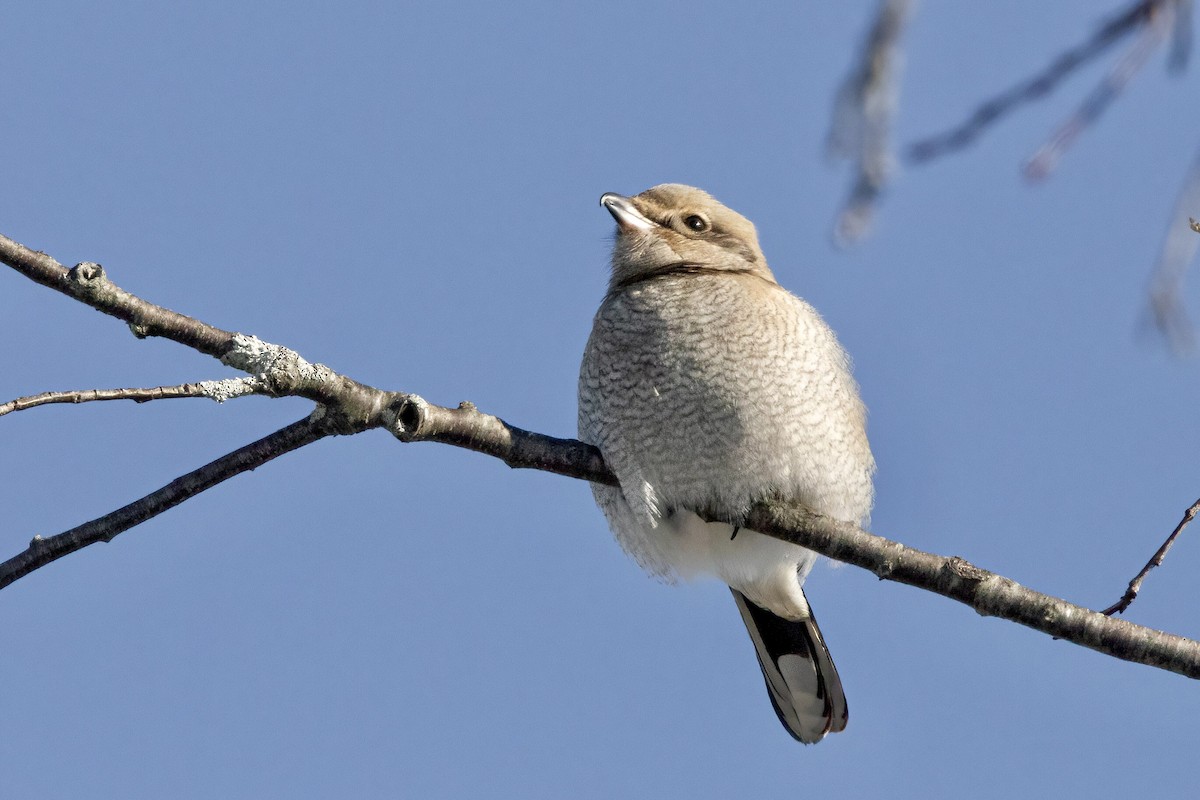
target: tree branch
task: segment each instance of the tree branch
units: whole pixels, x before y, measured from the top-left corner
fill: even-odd
[[[1026,179],[1033,181],[1043,180],[1053,171],[1065,153],[1084,130],[1095,123],[1113,102],[1117,99],[1153,52],[1165,41],[1174,23],[1173,4],[1177,0],[1167,0],[1152,7],[1147,20],[1141,27],[1141,32],[1136,42],[1116,63],[1097,87],[1086,97],[1081,105],[1027,161],[1022,170]]]
[[[385,416],[388,429],[403,442],[427,441],[453,445],[498,458],[512,468],[528,468],[551,472],[578,479],[615,486],[620,484],[605,463],[599,449],[574,439],[563,439],[532,432],[510,425],[499,418],[479,412],[472,402],[463,402],[455,409],[433,405],[416,395],[396,395],[399,399]]]
[[[22,397],[0,404],[0,416],[48,404],[76,404],[99,401],[130,400],[139,404],[156,400],[205,397],[219,402],[250,394],[263,393],[253,376],[151,388],[99,389],[56,392],[48,392]]]
[[[100,311],[129,323],[131,331],[140,338],[155,336],[167,338],[219,359],[231,348],[234,334],[140,299],[114,285],[107,277],[99,264],[84,262],[69,270],[46,253],[31,250],[0,233],[0,260],[32,280],[67,295]]]
[[[946,132],[928,137],[909,146],[908,157],[915,162],[924,162],[961,149],[969,145],[988,128],[1021,106],[1047,96],[1067,77],[1090,61],[1098,57],[1127,35],[1147,24],[1158,13],[1163,13],[1169,5],[1177,4],[1179,0],[1138,0],[1097,30],[1095,34],[1085,42],[1062,53],[1042,72],[1021,82],[980,105],[965,122]]]
[[[1050,635],[1128,661],[1145,664],[1193,678],[1200,678],[1200,642],[1113,618],[1023,586],[1007,578],[979,568],[958,557],[949,558],[914,549],[858,529],[853,525],[823,517],[806,509],[765,502],[753,507],[743,523],[748,528],[801,545],[831,558],[869,570],[881,578],[921,588],[964,603],[983,615],[1009,620]]]
[[[875,207],[893,169],[890,141],[890,129],[896,106],[901,58],[899,41],[914,10],[913,0],[881,0],[868,36],[861,49],[856,66],[843,82],[835,101],[831,127],[826,139],[826,150],[829,157],[851,159],[854,163],[854,181],[849,195],[843,204],[835,224],[834,237],[839,244],[852,244],[863,236],[870,227]]]
[[[1193,232],[1200,233],[1200,225],[1188,215],[1200,207],[1200,150],[1198,150],[1179,190],[1150,280],[1149,307],[1154,323],[1172,351],[1179,356],[1195,352],[1195,334],[1184,305],[1184,282],[1200,244]]]
[[[292,350],[244,335],[228,333],[146,302],[114,287],[96,265],[85,264],[68,271],[44,254],[36,253],[0,236],[0,259],[28,276],[129,322],[138,335],[161,335],[221,358],[226,363],[251,373],[272,396],[301,396],[321,403],[313,415],[184,476],[129,506],[46,540],[37,536],[26,551],[0,566],[0,588],[35,569],[89,544],[105,541],[220,482],[325,436],[383,427],[403,442],[429,441],[450,444],[500,458],[511,467],[540,469],[595,482],[619,485],[596,448],[578,441],[551,437],[516,428],[463,402],[456,410],[434,405],[415,395],[384,391],[349,379],[320,364],[311,364]],[[919,551],[797,507],[770,500],[753,506],[744,518],[733,520],[710,514],[705,518],[741,525],[873,572],[876,576],[921,588],[969,605],[980,613],[1006,619],[1122,659],[1154,666],[1194,678],[1200,677],[1200,643],[1109,617],[1032,590],[961,560]],[[81,281],[100,290],[73,288]]]
[[[331,431],[307,417],[171,481],[167,485],[136,501],[108,514],[57,535],[46,538],[35,536],[25,551],[0,564],[0,589],[35,570],[71,553],[98,542],[108,542],[121,533],[236,475],[252,470],[273,459],[330,435]]]
[[[1118,602],[1101,612],[1105,615],[1110,616],[1115,613],[1123,613],[1137,597],[1142,583],[1152,569],[1161,565],[1167,553],[1177,538],[1200,511],[1200,500],[1197,501],[1187,509],[1179,523],[1147,563],[1130,582],[1125,593]]]

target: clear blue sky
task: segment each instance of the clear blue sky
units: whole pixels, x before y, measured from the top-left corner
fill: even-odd
[[[776,276],[824,312],[856,360],[880,470],[873,530],[912,545],[968,560],[1093,608],[1111,603],[1197,494],[1198,364],[1172,359],[1144,323],[1146,277],[1200,130],[1199,68],[1171,79],[1159,54],[1097,128],[1087,131],[1050,182],[1030,188],[1017,169],[1104,73],[1097,65],[958,156],[904,172],[888,196],[874,237],[844,253],[827,236],[848,176],[821,156],[832,101],[875,3],[794,3],[735,10],[719,3],[205,4],[34,2],[5,8],[2,232],[69,263],[95,259],[126,289],[187,314],[287,345],[352,377],[449,405],[465,399],[524,428],[573,435],[577,363],[603,288],[612,222],[596,199],[672,180],[702,186],[755,221]],[[228,483],[135,530],[43,569],[0,593],[0,773],[7,798],[644,797],[962,797],[1185,795],[1193,791],[1200,694],[1185,678],[1107,658],[851,568],[816,567],[809,589],[850,698],[849,730],[803,749],[778,727],[729,593],[712,583],[667,588],[645,577],[614,543],[585,485],[439,445],[402,445],[381,432],[321,443]],[[42,408],[0,419],[2,555],[139,497],[185,471],[304,415],[307,403],[251,398],[220,406],[205,401]],[[926,3],[910,29],[898,140],[940,130],[1088,33],[1119,2]],[[166,341],[137,341],[118,323],[0,269],[0,399],[52,389],[170,384],[231,374],[213,361]],[[1200,549],[1190,531],[1129,613],[1129,619],[1200,637]]]

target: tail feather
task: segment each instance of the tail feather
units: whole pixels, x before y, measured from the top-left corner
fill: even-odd
[[[736,590],[731,590],[754,645],[772,703],[780,721],[792,736],[800,742],[808,744],[819,742],[827,733],[845,730],[848,716],[847,705],[841,682],[815,619],[811,614],[805,619],[797,621],[786,620],[758,606]]]

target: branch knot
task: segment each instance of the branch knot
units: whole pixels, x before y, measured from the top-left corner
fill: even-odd
[[[953,556],[946,560],[943,571],[959,580],[973,582],[980,582],[988,578],[992,573],[982,569],[959,557]]]
[[[75,284],[85,284],[103,280],[106,276],[103,268],[100,264],[93,262],[80,262],[70,269],[67,274],[68,279]]]

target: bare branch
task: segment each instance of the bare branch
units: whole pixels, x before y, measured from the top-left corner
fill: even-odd
[[[252,470],[271,460],[329,435],[334,432],[307,417],[176,479],[143,498],[101,517],[51,537],[35,536],[25,551],[0,564],[0,589],[33,571],[71,553],[98,542],[108,542],[121,533],[236,475]]]
[[[1198,151],[1186,175],[1171,213],[1158,258],[1150,277],[1149,304],[1155,325],[1176,354],[1189,354],[1195,350],[1195,336],[1182,299],[1184,281],[1198,249],[1200,242],[1191,232],[1200,232],[1200,226],[1187,215],[1200,206],[1200,151]],[[1183,222],[1185,218],[1189,220],[1186,227]]]
[[[1149,57],[1165,40],[1174,20],[1170,5],[1159,6],[1159,13],[1152,13],[1142,27],[1141,33],[1131,48],[1108,73],[1103,81],[1086,98],[1078,110],[1059,127],[1046,143],[1042,145],[1026,163],[1022,171],[1028,180],[1043,180],[1055,169],[1060,159],[1082,132],[1096,121],[1120,94],[1145,63]]]
[[[226,479],[327,435],[385,427],[402,442],[430,441],[446,443],[494,456],[515,468],[533,468],[617,486],[617,482],[596,447],[573,440],[556,438],[518,429],[463,402],[456,410],[433,405],[415,395],[383,391],[346,378],[319,364],[311,364],[291,350],[240,334],[229,334],[152,305],[114,288],[96,267],[106,288],[101,299],[89,294],[86,301],[105,311],[119,306],[140,319],[152,312],[154,330],[205,352],[219,350],[225,362],[256,375],[271,395],[303,396],[322,402],[313,415],[178,479],[145,498],[101,518],[50,538],[35,537],[26,551],[0,565],[0,587],[71,552],[112,537]],[[870,570],[881,578],[902,582],[966,603],[982,614],[997,616],[1122,659],[1159,667],[1194,678],[1200,676],[1200,643],[1103,615],[1032,590],[958,559],[925,553],[800,508],[776,502],[762,502],[740,519],[707,518],[740,525],[808,548],[829,557]],[[43,254],[34,254],[0,236],[0,261],[21,266],[58,264]],[[50,282],[75,280],[50,268]],[[177,318],[190,321],[185,325],[165,326]]]
[[[55,392],[47,392],[19,398],[0,404],[0,416],[43,405],[64,403],[75,404],[99,401],[130,400],[139,404],[156,400],[186,398],[208,398],[219,402],[250,394],[263,393],[254,377],[243,377],[170,386],[146,388],[99,389]]]
[[[27,277],[128,323],[132,332],[140,338],[154,336],[167,338],[219,359],[227,365],[259,377],[263,393],[273,396],[297,396],[327,405],[345,420],[342,434],[379,426],[382,409],[390,400],[390,395],[342,376],[322,365],[309,363],[292,350],[245,335],[223,330],[141,299],[114,284],[98,263],[83,262],[68,270],[47,254],[33,250],[0,234],[0,260]]]
[[[1192,678],[1200,678],[1200,642],[1116,619],[1033,590],[953,556],[949,558],[917,550],[860,530],[853,525],[823,517],[803,508],[767,503],[754,506],[742,522],[743,526],[806,547],[836,560],[869,570],[879,577],[924,589],[969,605],[982,615],[1005,619],[1124,660],[1149,665]],[[707,515],[711,521],[720,517]]]
[[[615,486],[620,486],[597,448],[573,439],[561,439],[527,431],[510,425],[499,418],[479,412],[472,402],[462,402],[456,410],[433,405],[416,395],[397,395],[398,400],[387,413],[386,427],[400,440],[406,442],[429,441],[453,445],[499,458],[512,468],[529,468],[552,472],[569,477]]]
[[[891,121],[895,111],[901,60],[899,42],[914,9],[914,0],[881,0],[876,16],[855,68],[842,84],[835,102],[832,125],[827,138],[827,153],[834,158],[854,159],[855,165],[855,180],[850,194],[838,216],[834,237],[838,243],[849,244],[862,237],[870,227],[875,205],[892,171],[893,161],[889,142]]]
[[[1085,64],[1101,55],[1127,35],[1143,26],[1157,12],[1182,0],[1140,0],[1105,24],[1086,42],[1061,54],[1042,72],[1017,84],[979,106],[964,123],[946,132],[923,139],[910,146],[908,153],[910,159],[916,162],[928,161],[966,147],[991,126],[1021,106],[1047,96],[1066,78]]]
[[[1189,507],[1176,527],[1159,548],[1154,555],[1128,585],[1126,592],[1118,602],[1101,612],[1106,615],[1121,614],[1128,608],[1138,595],[1142,583],[1150,571],[1154,568],[1160,566],[1175,540],[1200,511],[1200,499]]]
[[[109,281],[99,263],[83,262],[69,270],[47,254],[32,250],[0,234],[0,260],[27,277],[128,323],[134,334],[140,337],[156,336],[171,339],[206,354],[220,358],[231,348],[234,334],[145,301],[124,291]]]

